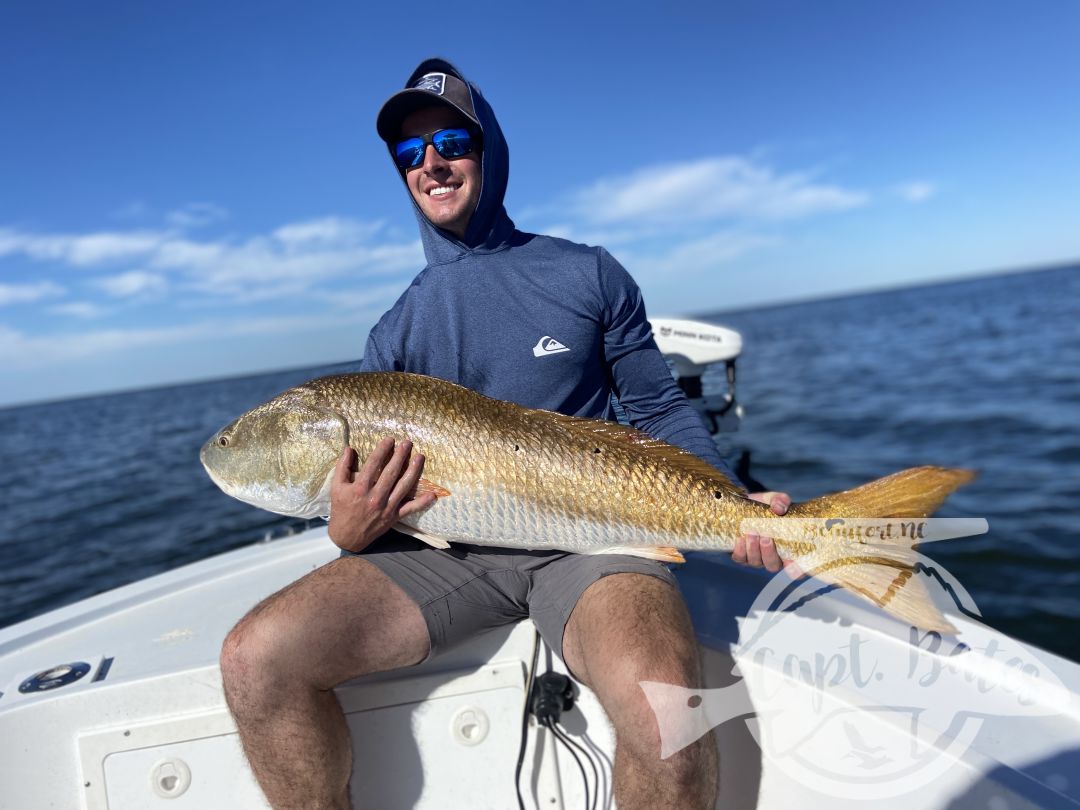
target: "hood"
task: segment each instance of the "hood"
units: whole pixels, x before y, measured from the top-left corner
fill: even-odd
[[[506,213],[503,204],[509,172],[509,152],[504,136],[492,109],[476,85],[466,79],[457,68],[445,60],[435,58],[423,61],[413,72],[405,84],[406,89],[412,87],[419,78],[430,72],[443,72],[457,77],[467,84],[470,91],[474,110],[483,135],[483,149],[481,161],[481,193],[475,210],[463,239],[432,224],[417,205],[407,187],[405,189],[416,215],[427,263],[431,265],[453,261],[466,252],[490,252],[506,246],[514,230],[514,225]],[[386,144],[394,170],[400,177],[400,172],[394,162],[391,145]]]

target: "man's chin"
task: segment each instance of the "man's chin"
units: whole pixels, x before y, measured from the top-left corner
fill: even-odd
[[[452,215],[447,215],[444,211],[441,215],[424,212],[428,219],[433,225],[456,234],[460,236],[464,229],[461,226],[460,217]]]

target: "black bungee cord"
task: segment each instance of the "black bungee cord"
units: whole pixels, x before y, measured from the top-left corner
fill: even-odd
[[[543,721],[544,726],[552,732],[556,740],[562,743],[570,754],[577,766],[582,777],[585,796],[585,802],[586,810],[593,810],[595,804],[590,799],[590,788],[588,779],[583,765],[575,752],[573,747],[568,743],[568,739],[559,729],[555,721],[550,717]],[[589,758],[590,765],[595,774],[595,766]]]
[[[551,729],[557,740],[561,741],[577,762],[577,756],[573,753],[575,748],[589,764],[593,777],[595,787],[590,801],[589,784],[579,761],[578,765],[581,770],[585,788],[586,804],[589,810],[596,810],[599,801],[600,785],[600,777],[597,765],[589,752],[582,746],[571,738],[559,723],[549,718],[547,726]]]
[[[528,720],[532,710],[532,703],[531,699],[538,662],[541,636],[538,631],[534,630],[534,646],[531,663],[528,672],[522,721],[521,738],[518,757],[515,770],[515,787],[517,795],[519,810],[526,810],[520,787],[520,778],[526,750],[528,737]]]
[[[550,731],[557,742],[562,744],[572,757],[582,777],[585,797],[585,810],[597,810],[600,798],[600,773],[591,753],[571,738],[559,724],[562,711],[572,708],[576,694],[576,688],[571,679],[564,675],[550,671],[537,678],[536,673],[539,655],[540,636],[537,631],[534,640],[534,647],[531,665],[528,672],[525,706],[522,719],[522,733],[515,773],[515,785],[519,810],[526,810],[520,786],[520,780],[528,739],[528,721],[530,714],[535,715],[539,724]],[[596,787],[591,790],[589,779],[578,753],[582,755],[589,764]]]

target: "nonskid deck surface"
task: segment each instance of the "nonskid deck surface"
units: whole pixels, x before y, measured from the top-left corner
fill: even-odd
[[[961,638],[1009,642],[1046,675],[1019,710],[1014,695],[1023,684],[973,657],[947,656],[948,648],[913,647],[899,624],[842,595],[816,614],[786,617],[783,624],[763,625],[754,603],[766,581],[758,572],[729,564],[723,555],[695,555],[677,572],[705,649],[707,682],[689,722],[714,726],[721,752],[721,804],[725,807],[859,807],[876,791],[878,806],[911,808],[914,795],[920,807],[987,807],[996,796],[1010,807],[1071,807],[1080,802],[1080,714],[1076,707],[1080,666],[991,633],[976,623],[960,617]],[[221,641],[234,623],[261,598],[338,555],[321,527],[296,537],[257,545],[214,557],[0,630],[0,808],[265,808],[243,761],[231,719],[224,706],[217,662]],[[524,623],[486,634],[421,666],[350,682],[337,690],[353,733],[357,768],[353,789],[372,806],[516,808],[512,774],[517,755],[527,667],[532,655],[534,630]],[[816,666],[797,639],[835,650],[838,629],[858,633],[862,649],[881,649],[879,666],[896,650],[920,678],[939,673],[933,687],[907,696],[924,704],[901,712],[866,705],[880,695],[845,682],[814,697],[813,680],[800,680],[800,666]],[[533,729],[522,785],[543,807],[581,807],[584,796],[577,767],[545,731]],[[562,719],[569,732],[610,764],[613,739],[592,693],[583,688],[582,701]],[[921,742],[944,749],[935,768],[912,768],[907,795],[888,777],[883,757]],[[19,691],[30,676],[52,670],[53,677],[72,678],[65,665],[87,663],[85,675],[46,691]],[[851,666],[850,644],[843,655],[824,658],[833,676],[840,660]],[[946,710],[970,704],[978,692],[980,715]],[[544,648],[539,670],[562,665]],[[844,782],[853,762],[862,765],[862,780]],[[944,724],[960,743],[952,745],[933,728]],[[805,754],[840,746],[821,762]],[[913,716],[924,717],[922,739],[912,729]],[[769,648],[778,641],[789,645],[786,657]],[[747,709],[766,710],[748,722]]]

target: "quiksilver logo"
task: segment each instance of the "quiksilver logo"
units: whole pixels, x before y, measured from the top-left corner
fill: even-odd
[[[537,357],[571,351],[570,349],[554,338],[544,335],[533,348],[533,355]]]

